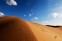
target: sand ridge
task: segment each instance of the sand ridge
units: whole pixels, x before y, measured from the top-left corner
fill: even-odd
[[[32,22],[28,22],[24,20],[23,20],[20,18],[10,16],[6,16],[0,19],[0,41],[62,41],[62,30],[59,29],[61,28],[54,28],[43,25]]]
[[[26,23],[26,22],[21,19],[14,17],[5,17],[2,19],[0,19],[0,27],[1,25],[0,30],[0,41],[37,41],[36,37],[35,36],[32,32],[29,27]],[[2,21],[2,22],[1,23],[1,21]]]

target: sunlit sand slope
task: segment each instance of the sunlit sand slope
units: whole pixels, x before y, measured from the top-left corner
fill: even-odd
[[[57,28],[50,27],[42,25],[36,23],[32,23],[31,21],[31,23],[27,22],[29,25],[31,29],[35,35],[38,41],[62,41],[62,31]]]

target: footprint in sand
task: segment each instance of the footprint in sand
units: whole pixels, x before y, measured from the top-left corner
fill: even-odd
[[[55,40],[57,37],[58,36],[55,36]]]

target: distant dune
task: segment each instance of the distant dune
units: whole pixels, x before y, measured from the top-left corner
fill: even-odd
[[[55,26],[51,25],[45,25],[47,26],[57,28],[62,27],[62,26],[57,26],[59,25]]]
[[[61,26],[60,28],[54,28],[47,26],[35,23],[31,22],[28,22],[16,17],[9,16],[5,16],[5,17],[0,18],[0,41],[62,41],[62,31],[61,28],[62,30]]]

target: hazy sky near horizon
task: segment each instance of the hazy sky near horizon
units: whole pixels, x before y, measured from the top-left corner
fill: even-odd
[[[62,0],[0,0],[0,13],[1,13],[5,14],[5,16],[16,16],[28,21],[34,22],[42,24],[46,24],[57,25],[62,25]]]

